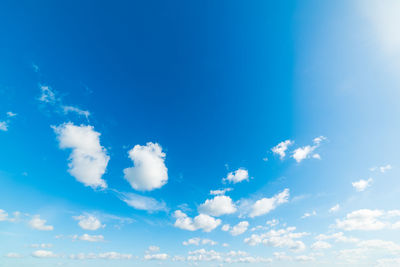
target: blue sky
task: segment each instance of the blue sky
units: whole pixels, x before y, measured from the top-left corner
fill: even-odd
[[[396,266],[400,265],[399,149],[400,80],[398,74],[400,67],[400,5],[397,0],[339,1],[306,1],[176,1],[172,2],[152,1],[72,1],[66,2],[38,1],[19,4],[7,1],[0,6],[0,172],[0,264],[6,266],[158,266]]]

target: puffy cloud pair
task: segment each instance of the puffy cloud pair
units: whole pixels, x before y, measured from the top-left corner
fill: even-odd
[[[65,149],[67,148],[72,149],[69,159],[69,173],[82,183],[93,188],[107,188],[107,183],[102,177],[106,171],[107,166],[110,158],[107,153],[107,151],[100,143],[100,133],[95,131],[93,126],[80,125],[80,126],[69,123],[65,123],[61,125],[52,127],[57,135],[60,148]],[[134,189],[142,191],[149,191],[161,187],[167,183],[168,177],[167,169],[164,162],[166,156],[159,144],[150,142],[143,146],[139,145],[134,146],[129,152],[129,156],[135,166],[124,169],[124,177]]]

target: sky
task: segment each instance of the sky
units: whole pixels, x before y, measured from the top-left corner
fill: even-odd
[[[399,126],[400,104],[400,2],[396,0],[279,1],[116,1],[1,1],[0,11],[0,265],[10,267],[97,266],[295,266],[400,266],[400,157]]]

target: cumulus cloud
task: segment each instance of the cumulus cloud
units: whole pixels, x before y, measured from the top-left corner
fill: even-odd
[[[281,160],[283,160],[286,155],[286,151],[288,148],[288,146],[292,145],[294,142],[290,140],[286,140],[281,142],[280,143],[271,149],[271,151],[275,154],[279,155]]]
[[[309,145],[301,147],[298,148],[293,151],[292,156],[296,161],[297,162],[299,163],[310,156],[316,159],[320,159],[321,158],[319,154],[312,153],[319,147],[322,142],[322,141],[326,140],[326,137],[322,136],[320,136],[313,139],[313,145]]]
[[[223,180],[221,181],[225,182],[227,181],[231,183],[238,183],[249,179],[248,171],[247,170],[243,168],[239,168],[239,169],[233,172],[228,173],[227,177],[223,178]]]
[[[284,248],[288,248],[295,252],[303,251],[306,247],[304,243],[297,239],[299,239],[309,234],[305,232],[294,232],[296,229],[296,227],[288,227],[283,229],[275,230],[271,230],[265,233],[261,234],[253,234],[249,237],[244,239],[244,242],[251,246],[254,246],[262,243],[263,244],[268,246]]]
[[[86,230],[90,230],[92,231],[97,230],[102,227],[104,228],[105,227],[98,218],[93,215],[89,214],[84,214],[86,215],[75,216],[73,217],[74,219],[79,221],[78,224],[82,229]]]
[[[37,230],[46,231],[51,231],[55,228],[54,227],[50,225],[46,225],[46,220],[40,218],[40,215],[34,215],[32,219],[29,221],[29,225],[33,228]]]
[[[124,177],[130,184],[134,189],[142,191],[150,191],[155,189],[160,188],[166,184],[168,180],[168,173],[167,168],[165,165],[165,160],[166,154],[162,151],[162,147],[157,143],[148,142],[145,146],[135,145],[134,148],[129,151],[129,157],[133,162],[134,166],[129,168],[124,169]]]
[[[311,246],[311,248],[315,250],[328,249],[332,247],[328,242],[322,241],[318,241],[314,242]]]
[[[379,230],[384,228],[388,225],[380,220],[379,220],[384,214],[384,212],[380,210],[360,209],[347,214],[345,219],[341,220],[340,219],[336,220],[336,227],[347,231],[356,230],[362,230],[366,231],[371,230]]]
[[[86,186],[89,186],[93,188],[106,188],[107,184],[102,178],[108,164],[109,158],[105,148],[101,146],[99,137],[101,133],[94,131],[93,126],[84,126],[86,125],[77,126],[71,123],[65,123],[53,128],[59,141],[59,146],[63,149],[68,148],[73,149],[69,157],[69,173]]]
[[[273,210],[278,206],[284,203],[288,202],[289,194],[289,189],[284,189],[283,191],[277,194],[270,198],[263,198],[258,200],[253,204],[251,206],[249,216],[251,218],[263,215],[268,213]],[[244,205],[247,206],[247,204]]]
[[[216,219],[208,215],[204,214],[200,214],[193,219],[187,216],[186,214],[179,210],[174,211],[174,216],[176,219],[174,226],[178,228],[186,230],[193,231],[201,229],[205,232],[210,232],[220,225],[221,224],[221,220],[220,219]]]
[[[329,235],[321,234],[315,237],[316,239],[321,241],[324,240],[334,240],[335,242],[354,243],[359,241],[359,239],[353,237],[349,237],[345,236],[343,232],[338,232]]]
[[[120,193],[119,195],[120,199],[132,207],[139,210],[145,210],[151,213],[154,212],[162,211],[166,211],[168,210],[166,204],[163,202],[157,201],[156,199],[149,197],[142,196],[134,193]]]
[[[217,196],[216,196],[212,199],[207,199],[204,203],[199,206],[199,212],[202,213],[214,216],[220,216],[226,214],[230,214],[235,213],[237,209],[232,200],[229,196],[221,195]]]
[[[248,221],[243,221],[241,222],[240,222],[236,225],[231,228],[230,233],[233,237],[234,236],[240,235],[247,231],[249,225]]]
[[[373,181],[373,180],[374,179],[370,178],[366,180],[362,179],[358,181],[354,182],[352,182],[352,186],[357,190],[355,191],[361,192],[365,190],[366,188],[370,187]]]
[[[59,256],[55,254],[51,251],[43,250],[37,250],[32,253],[32,255],[33,257],[38,258],[56,258]]]

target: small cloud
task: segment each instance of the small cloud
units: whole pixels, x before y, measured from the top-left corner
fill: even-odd
[[[246,180],[248,181],[249,177],[248,172],[247,170],[243,168],[239,168],[239,169],[233,172],[228,173],[227,177],[222,180],[223,182],[227,181],[231,183],[238,183],[243,181]]]
[[[10,111],[9,111],[6,113],[8,117],[13,117],[17,116],[17,114]]]
[[[290,145],[291,145],[295,142],[290,140],[286,140],[281,142],[280,143],[271,149],[271,150],[274,154],[278,154],[279,155],[281,160],[283,160],[286,155],[286,151]]]
[[[304,213],[304,215],[300,218],[304,219],[312,216],[316,216],[316,214],[317,214],[315,210],[313,212],[309,213],[308,212]]]
[[[23,255],[19,254],[20,253],[11,252],[6,254],[5,253],[4,257],[9,258],[16,258],[14,259],[19,258],[23,258]]]
[[[361,192],[365,190],[366,188],[370,187],[373,181],[373,180],[374,179],[370,178],[366,180],[362,179],[358,181],[354,182],[352,182],[352,186],[357,190],[355,191]]]
[[[0,131],[8,131],[8,123],[5,121],[0,121]]]
[[[55,228],[54,227],[50,225],[46,225],[46,220],[40,218],[40,215],[34,215],[32,219],[29,221],[29,225],[34,229],[44,231],[51,231]]]
[[[139,210],[144,210],[151,213],[154,212],[164,211],[168,211],[168,209],[165,203],[166,202],[161,202],[153,198],[139,195],[140,194],[130,193],[118,193],[119,198],[127,204],[132,207]]]
[[[94,231],[100,229],[98,228],[102,228],[106,227],[100,222],[100,220],[93,215],[89,214],[84,214],[86,215],[74,216],[72,218],[79,221],[78,224],[82,229],[87,230]]]
[[[94,235],[84,234],[78,237],[76,234],[73,238],[74,239],[78,239],[82,241],[93,242],[100,242],[104,241],[104,237],[101,235]]]
[[[55,258],[59,257],[59,256],[55,254],[51,251],[43,250],[37,250],[32,253],[32,256],[36,258]]]
[[[330,214],[331,213],[334,213],[338,211],[340,209],[340,205],[338,204],[335,205],[329,209]]]

